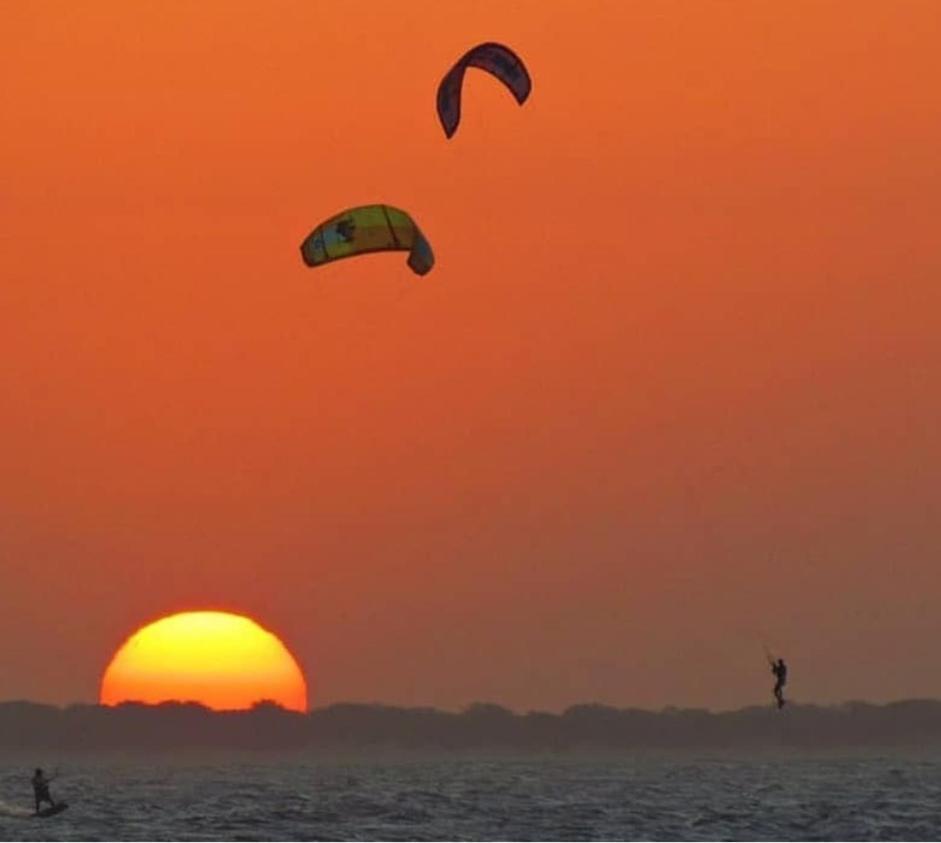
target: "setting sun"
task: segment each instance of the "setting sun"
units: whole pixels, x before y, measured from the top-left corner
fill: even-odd
[[[167,701],[194,701],[216,710],[246,709],[261,699],[271,700],[289,709],[307,711],[306,681],[295,659],[278,637],[247,617],[216,611],[198,611],[171,615],[140,628],[119,648],[105,671],[101,685],[100,702],[108,706],[131,700],[152,704]]]

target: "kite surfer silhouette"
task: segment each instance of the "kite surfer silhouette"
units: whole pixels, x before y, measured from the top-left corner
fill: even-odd
[[[782,657],[775,660],[769,657],[769,662],[771,666],[771,672],[775,676],[776,680],[773,690],[773,694],[778,708],[783,708],[786,702],[783,695],[783,689],[787,681],[788,669]]]

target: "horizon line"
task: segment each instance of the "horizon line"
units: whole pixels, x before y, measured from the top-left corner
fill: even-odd
[[[519,710],[500,703],[482,700],[470,702],[459,709],[442,708],[432,705],[409,705],[376,701],[363,702],[342,700],[301,710],[288,708],[273,700],[266,698],[255,700],[249,708],[214,709],[198,701],[173,699],[156,702],[146,702],[138,700],[125,700],[115,704],[81,701],[55,703],[25,698],[0,699],[0,707],[18,704],[57,709],[61,711],[79,707],[112,710],[124,708],[158,709],[172,707],[197,708],[212,714],[239,714],[262,710],[276,710],[283,713],[304,716],[340,707],[372,708],[443,714],[461,716],[477,710],[496,710],[516,716],[543,715],[560,717],[573,710],[590,708],[621,712],[637,712],[658,715],[692,712],[716,716],[760,709],[776,709],[774,702],[745,704],[736,708],[716,709],[705,707],[668,704],[656,709],[632,705],[623,706],[595,701],[577,702],[559,710],[533,708]],[[826,703],[788,700],[787,709],[828,709],[833,710],[855,706],[877,708],[884,708],[912,703],[941,705],[941,698],[929,697],[905,697],[879,702],[862,699],[849,699],[839,702]]]

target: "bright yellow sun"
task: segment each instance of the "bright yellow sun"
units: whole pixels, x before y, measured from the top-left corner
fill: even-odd
[[[261,699],[271,700],[289,709],[303,711],[307,710],[307,691],[305,679],[295,659],[278,638],[247,617],[218,611],[197,611],[167,616],[138,630],[118,650],[105,671],[101,685],[100,702],[108,706],[127,701],[154,703],[169,701],[194,701],[216,710],[247,709]]]

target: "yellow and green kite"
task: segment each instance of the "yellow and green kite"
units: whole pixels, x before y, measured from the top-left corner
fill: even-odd
[[[394,207],[382,204],[375,204],[352,208],[334,216],[317,226],[301,245],[301,253],[306,266],[315,267],[337,260],[371,252],[390,251],[409,251],[408,265],[417,275],[425,275],[434,266],[434,256],[430,246],[418,227],[407,213]]]

